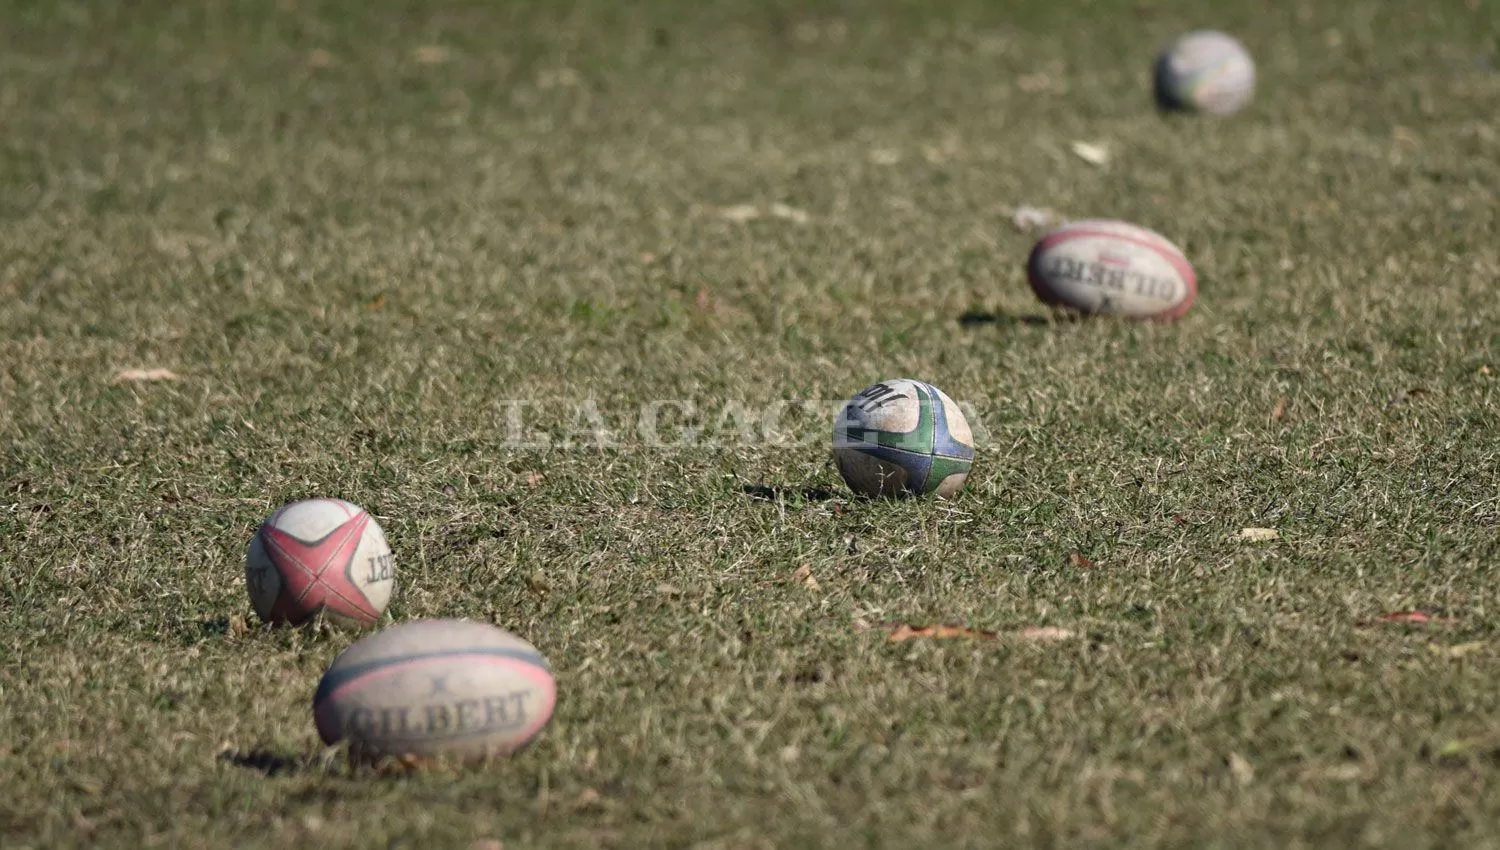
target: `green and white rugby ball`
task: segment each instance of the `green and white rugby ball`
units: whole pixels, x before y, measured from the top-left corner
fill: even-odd
[[[834,426],[833,451],[841,475],[854,493],[869,497],[924,496],[952,497],[963,485],[974,461],[974,438],[965,416],[953,400],[931,384],[906,378],[875,383],[852,398],[841,411]]]

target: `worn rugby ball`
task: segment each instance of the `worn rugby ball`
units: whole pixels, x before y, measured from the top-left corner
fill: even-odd
[[[320,616],[337,625],[356,626],[376,623],[389,603],[395,584],[393,554],[379,525],[362,508],[340,499],[313,499],[291,503],[277,510],[259,528],[250,542],[246,556],[247,587],[256,614],[268,623],[299,625]]]
[[[946,498],[955,494],[964,484],[974,459],[974,440],[965,416],[954,401],[931,384],[907,379],[895,379],[874,384],[853,397],[840,412],[834,426],[833,451],[838,469],[851,490],[863,496],[910,496],[933,495]]]
[[[511,753],[532,741],[548,723],[556,702],[555,681],[545,658],[528,641],[491,625],[463,620],[419,620],[396,625],[354,643],[336,658],[320,681],[313,704],[316,727],[324,743],[348,742],[351,755],[368,761],[390,756],[399,759],[472,761]]]
[[[1179,317],[1191,307],[1197,296],[1197,281],[1193,268],[1179,248],[1152,230],[1114,220],[1087,220],[1067,224],[1045,235],[1034,247],[1028,260],[1028,279],[1037,296],[1046,303],[1066,307],[1088,314],[1116,315],[1130,318],[1165,320]]]
[[[1164,109],[1225,115],[1239,111],[1251,101],[1255,84],[1255,66],[1249,53],[1239,41],[1221,32],[1204,30],[1189,33],[1175,40],[1164,49],[1158,58],[1155,69],[1155,89],[1158,102]]]

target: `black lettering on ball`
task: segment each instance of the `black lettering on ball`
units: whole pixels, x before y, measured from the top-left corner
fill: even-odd
[[[898,392],[885,383],[878,383],[860,392],[854,399],[852,404],[862,411],[867,412],[877,410],[899,398],[905,398],[904,394]]]
[[[456,719],[456,729],[461,732],[479,725],[478,716],[480,709],[480,702],[475,699],[459,700],[454,707],[454,715]]]
[[[376,731],[379,725],[375,712],[371,709],[363,707],[358,707],[349,712],[346,716],[344,722],[346,733],[353,737],[368,737],[372,733]]]
[[[367,573],[365,583],[375,583],[383,581],[388,581],[394,578],[394,560],[392,552],[379,555],[373,555],[368,558]]]
[[[452,714],[448,705],[441,703],[425,705],[426,730],[428,734],[448,732],[453,724]]]

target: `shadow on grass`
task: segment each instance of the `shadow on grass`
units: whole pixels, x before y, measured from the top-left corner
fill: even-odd
[[[259,748],[247,750],[228,748],[219,754],[220,760],[241,768],[258,772],[270,777],[298,775],[321,770],[324,766],[322,759],[313,755],[278,752]]]
[[[174,638],[187,647],[207,642],[268,641],[283,647],[292,648],[332,641],[342,641],[348,631],[328,621],[320,614],[298,624],[283,622],[268,623],[251,614],[237,615],[199,618],[191,617],[179,620],[152,637]]]
[[[189,617],[177,620],[152,637],[174,641],[183,646],[193,646],[209,642],[218,642],[235,639],[245,632],[245,625],[242,618],[237,631],[231,617],[223,616],[213,617]]]
[[[957,321],[963,328],[974,328],[986,326],[1046,326],[1068,320],[1064,317],[1032,314],[1015,315],[975,309],[970,309],[958,317]]]
[[[326,749],[316,753],[298,753],[259,748],[244,750],[228,746],[219,754],[218,759],[236,767],[260,773],[269,778],[320,775],[328,777],[367,778],[377,777],[398,778],[420,773],[454,773],[492,762],[504,761],[509,756],[497,756],[476,760],[437,757],[391,756],[361,752],[340,746]]]
[[[231,633],[230,617],[212,617],[186,622],[179,626],[178,630],[183,637],[191,641],[202,640],[227,636]]]
[[[839,498],[839,494],[829,489],[816,487],[787,487],[756,485],[744,485],[742,491],[753,500],[775,503],[780,502],[820,502],[829,501]]]

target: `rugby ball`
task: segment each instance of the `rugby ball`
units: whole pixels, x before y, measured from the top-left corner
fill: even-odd
[[[974,460],[974,440],[965,416],[954,401],[933,385],[908,379],[895,379],[874,384],[853,397],[840,412],[834,426],[833,453],[841,476],[856,494],[873,497],[936,495],[947,499],[963,486]]]
[[[1191,264],[1175,245],[1151,230],[1123,222],[1107,220],[1088,220],[1067,224],[1045,235],[1034,247],[1028,260],[1028,279],[1037,296],[1045,303],[1067,307],[1088,314],[1116,315],[1130,318],[1166,320],[1179,317],[1191,307],[1197,296],[1197,280]]]
[[[321,679],[312,704],[316,726],[322,740],[330,745],[347,740],[351,755],[368,761],[392,756],[401,759],[473,761],[513,752],[533,740],[550,720],[556,701],[555,681],[545,658],[527,641],[491,625],[463,620],[419,620],[393,626],[352,644],[337,657]]]
[[[1189,33],[1172,42],[1160,54],[1155,67],[1155,89],[1158,102],[1164,109],[1225,115],[1237,112],[1250,102],[1255,87],[1255,67],[1249,53],[1239,41],[1221,32],[1204,30]]]
[[[277,510],[259,528],[250,542],[246,556],[247,587],[256,614],[267,623],[299,625],[321,616],[334,624],[348,626],[368,625],[377,622],[387,607],[395,586],[393,554],[379,525],[360,507],[339,499],[313,499],[292,503]]]

